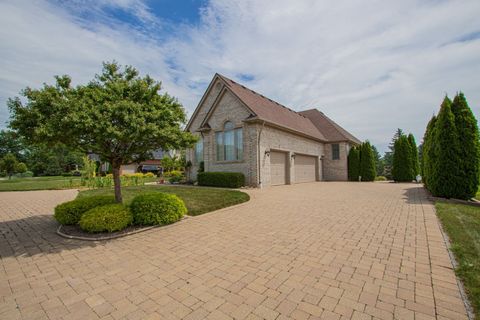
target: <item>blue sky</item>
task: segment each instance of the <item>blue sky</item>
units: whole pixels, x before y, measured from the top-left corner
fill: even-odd
[[[447,92],[452,97],[459,89],[464,92],[476,116],[480,117],[480,18],[480,0],[448,1],[407,0],[403,1],[368,0],[362,1],[283,0],[269,1],[247,0],[189,0],[179,1],[157,0],[5,0],[0,3],[0,127],[5,127],[8,120],[7,98],[15,96],[26,86],[39,87],[45,82],[52,83],[54,74],[70,74],[75,83],[85,83],[101,70],[101,62],[114,60],[137,67],[142,74],[149,74],[162,82],[164,90],[177,97],[190,116],[215,72],[228,76],[298,111],[314,107],[318,108],[361,139],[368,139],[384,152],[397,127],[414,134],[420,142],[426,125]]]

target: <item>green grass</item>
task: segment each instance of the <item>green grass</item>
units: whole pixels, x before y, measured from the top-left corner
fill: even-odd
[[[249,195],[243,192],[235,190],[221,189],[201,187],[164,186],[154,185],[143,186],[127,187],[122,188],[122,192],[124,203],[129,204],[132,199],[137,195],[142,193],[159,192],[163,192],[177,195],[184,201],[190,215],[198,215],[226,207],[245,202],[249,200]],[[78,197],[84,197],[96,195],[113,195],[113,189],[107,188],[102,189],[86,190],[79,193]]]
[[[477,200],[480,200],[480,190],[478,191],[477,192],[477,193],[475,197]]]
[[[458,263],[456,270],[457,275],[462,279],[466,290],[475,312],[476,318],[480,319],[480,207],[476,207],[465,205],[437,202],[436,205],[437,212],[444,228],[450,238],[452,250]]]
[[[51,176],[48,177],[32,177],[18,178],[14,177],[10,180],[0,180],[0,191],[17,191],[40,190],[65,189],[70,188],[70,179],[73,185],[80,185],[80,177],[73,177]]]

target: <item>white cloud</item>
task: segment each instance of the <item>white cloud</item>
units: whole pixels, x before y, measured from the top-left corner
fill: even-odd
[[[68,73],[79,82],[87,81],[97,72],[101,61],[115,59],[123,63],[131,64],[163,81],[167,90],[181,100],[191,113],[212,75],[217,71],[233,78],[246,74],[255,78],[245,85],[297,110],[318,107],[361,139],[369,139],[381,149],[385,148],[397,127],[412,131],[420,141],[427,122],[440,103],[446,91],[452,97],[457,90],[463,90],[478,118],[480,101],[480,58],[480,38],[460,42],[465,36],[480,31],[480,4],[477,0],[455,1],[341,1],[257,1],[253,0],[239,1],[213,0],[202,11],[202,22],[195,26],[181,25],[167,37],[151,33],[152,25],[162,33],[163,22],[157,19],[143,2],[137,0],[105,1],[94,7],[95,14],[101,16],[103,6],[112,6],[131,11],[147,27],[137,29],[110,19],[96,19],[90,24],[88,18],[73,15],[76,11],[42,2],[7,2],[0,4],[0,69],[0,103],[26,85],[37,86],[44,81],[50,81],[53,74]],[[0,119],[5,119],[5,109],[0,106]],[[75,1],[74,5],[82,5],[84,1]]]

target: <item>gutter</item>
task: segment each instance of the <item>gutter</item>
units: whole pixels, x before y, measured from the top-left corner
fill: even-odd
[[[258,185],[261,189],[262,188],[261,171],[261,163],[260,146],[260,142],[261,134],[265,125],[265,121],[264,120],[262,126],[260,129],[257,140],[257,169]]]

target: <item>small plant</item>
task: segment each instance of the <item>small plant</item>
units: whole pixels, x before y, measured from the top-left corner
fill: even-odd
[[[130,207],[133,217],[134,224],[143,225],[149,225],[168,224],[173,223],[181,219],[186,214],[187,209],[183,201],[175,195],[162,193],[151,193],[149,194],[143,194],[135,197],[131,202]]]
[[[93,196],[90,197],[78,199],[60,204],[55,209],[54,217],[60,224],[65,225],[74,225],[78,223],[84,213],[89,210],[99,206],[115,203],[114,197],[110,196]]]
[[[181,171],[173,170],[175,171],[171,171],[165,174],[165,176],[171,184],[172,183],[179,183],[183,178],[183,174]]]
[[[384,176],[376,176],[375,181],[387,181],[387,178]]]
[[[144,174],[144,177],[148,178],[152,178],[155,177],[155,174],[151,172],[146,172],[148,173]]]
[[[132,224],[132,215],[128,208],[121,204],[109,204],[102,206],[96,207],[84,213],[79,221],[79,225],[82,230],[93,233],[106,231],[109,232],[120,231]]]
[[[198,179],[198,184],[203,186],[225,187],[230,188],[237,188],[241,187],[245,185],[245,178],[244,174],[236,172],[200,172],[197,177]]]

